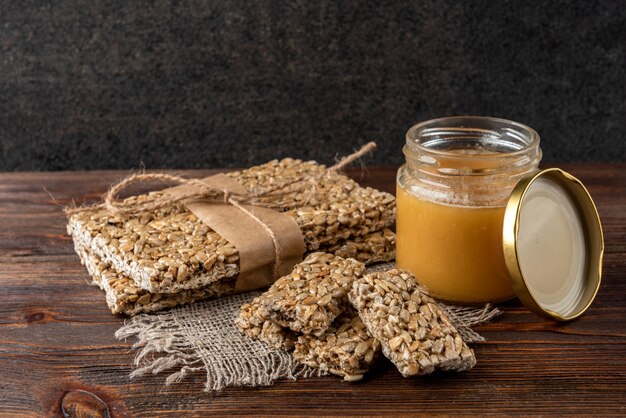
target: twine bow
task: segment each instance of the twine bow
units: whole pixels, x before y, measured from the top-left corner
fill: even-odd
[[[272,209],[287,209],[290,205],[280,201],[280,197],[297,192],[303,192],[306,201],[307,194],[312,195],[318,182],[326,173],[319,176],[296,178],[280,185],[257,192],[252,192],[244,194],[229,192],[209,185],[201,180],[162,173],[140,173],[130,175],[110,188],[103,198],[103,202],[96,205],[65,209],[67,215],[94,209],[106,209],[114,213],[130,215],[148,211],[153,211],[175,203],[188,200],[205,199],[224,202],[238,207],[242,204],[248,204],[266,207]],[[155,193],[146,195],[144,200],[140,201],[133,199],[119,200],[119,194],[134,184],[156,181],[192,186],[188,190],[173,196]],[[376,146],[376,142],[369,142],[357,151],[343,158],[337,163],[329,168],[329,172],[336,172],[373,150]],[[291,188],[288,192],[284,189],[296,185],[296,189]]]

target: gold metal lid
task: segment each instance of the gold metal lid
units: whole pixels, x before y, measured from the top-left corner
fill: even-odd
[[[510,196],[505,213],[503,227],[503,247],[506,264],[517,296],[532,312],[561,321],[568,321],[579,317],[591,304],[598,290],[601,279],[601,269],[604,245],[600,220],[595,206],[587,190],[579,180],[559,168],[545,169],[519,182]]]

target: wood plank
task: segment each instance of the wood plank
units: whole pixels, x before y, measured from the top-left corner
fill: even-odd
[[[469,373],[407,380],[385,363],[360,383],[350,385],[332,377],[280,382],[269,388],[231,388],[211,395],[203,392],[204,375],[197,374],[180,383],[166,388],[161,375],[129,380],[133,358],[132,341],[118,341],[112,336],[124,319],[109,313],[100,290],[86,284],[87,274],[73,251],[71,239],[65,235],[65,220],[59,205],[98,199],[110,184],[128,173],[117,171],[0,174],[0,416],[60,416],[64,404],[66,413],[83,407],[95,414],[104,412],[98,399],[106,405],[111,416],[162,416],[176,414],[293,414],[297,415],[374,414],[444,414],[454,412],[473,414],[626,414],[626,238],[626,164],[562,164],[564,168],[580,178],[588,186],[602,218],[606,242],[603,282],[596,302],[580,320],[567,324],[559,324],[534,316],[516,301],[504,304],[505,316],[478,328],[489,340],[475,347],[479,365]],[[394,192],[395,168],[369,168],[364,175],[354,170],[349,173],[363,184]],[[207,175],[209,170],[182,171],[187,176]]]

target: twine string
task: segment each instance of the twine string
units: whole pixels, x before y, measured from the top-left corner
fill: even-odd
[[[267,234],[271,237],[274,249],[274,262],[272,268],[272,273],[274,278],[279,278],[279,273],[280,267],[283,263],[282,256],[282,247],[274,230],[271,228],[257,216],[252,212],[235,201],[230,199],[228,202],[229,203],[250,217],[263,227]]]
[[[361,158],[376,148],[376,142],[370,142],[363,146],[357,151],[344,157],[337,163],[330,168],[331,171],[339,171],[356,160]]]
[[[225,191],[209,185],[198,179],[184,177],[163,173],[140,173],[130,175],[111,187],[103,197],[103,202],[95,205],[65,209],[67,215],[95,209],[106,209],[113,213],[129,215],[138,214],[145,211],[154,211],[171,204],[188,200],[203,199],[222,201],[229,203],[248,204],[275,209],[290,209],[290,203],[281,202],[280,198],[298,192],[302,193],[304,198],[312,198],[319,180],[327,173],[314,177],[295,178],[291,180],[264,190],[250,192],[243,194]],[[180,185],[193,186],[173,196],[167,194],[151,193],[146,195],[144,200],[140,201],[130,198],[119,200],[119,194],[135,184],[155,181]],[[355,152],[342,158],[338,163],[329,168],[327,172],[336,172],[370,152],[377,146],[374,142],[370,142]],[[295,189],[290,187],[296,185]]]

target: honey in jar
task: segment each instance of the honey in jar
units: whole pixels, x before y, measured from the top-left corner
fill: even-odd
[[[478,303],[503,301],[515,296],[505,263],[502,247],[503,218],[508,198],[515,185],[523,178],[535,172],[541,157],[538,135],[534,130],[518,123],[501,119],[478,117],[451,117],[425,122],[414,126],[408,131],[404,151],[406,162],[399,170],[397,180],[397,236],[396,259],[398,267],[412,271],[420,282],[429,288],[431,294],[438,299],[455,303]]]

